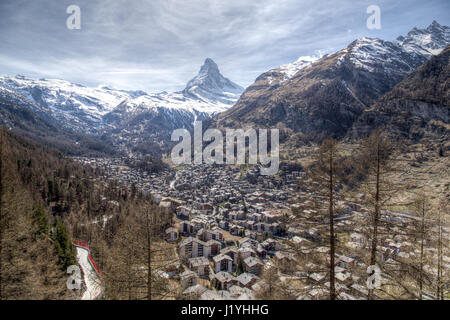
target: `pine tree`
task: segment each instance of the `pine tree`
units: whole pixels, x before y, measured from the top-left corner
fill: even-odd
[[[49,235],[50,229],[49,222],[48,224],[48,219],[44,211],[40,205],[35,205],[33,208],[33,214],[32,216],[34,220],[37,225],[37,235]]]
[[[59,263],[61,266],[62,270],[66,270],[71,265],[76,265],[76,260],[75,258],[76,254],[74,246],[73,246],[66,229],[64,225],[59,218],[57,218],[53,233],[53,238],[56,250],[58,254],[59,258]]]

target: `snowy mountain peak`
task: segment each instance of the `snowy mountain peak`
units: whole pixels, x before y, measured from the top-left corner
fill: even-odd
[[[399,37],[396,42],[406,50],[407,52],[415,54],[427,56],[429,58],[433,55],[439,54],[450,42],[450,29],[448,26],[444,26],[440,25],[437,21],[433,21],[433,23],[425,29],[414,28],[404,37]]]
[[[444,28],[446,27],[441,25],[435,20],[434,20],[427,29],[427,30],[440,29]]]
[[[211,58],[206,58],[206,59],[200,70],[199,74],[208,75],[208,74],[212,75],[217,74],[215,75],[220,74],[220,72],[218,66]]]
[[[187,96],[202,100],[206,100],[215,101],[227,104],[234,104],[236,98],[243,92],[244,88],[236,84],[223,76],[220,71],[216,63],[211,58],[207,58],[196,76],[188,82],[182,93]]]

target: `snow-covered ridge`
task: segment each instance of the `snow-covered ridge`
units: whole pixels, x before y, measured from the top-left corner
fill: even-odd
[[[283,65],[276,69],[274,70],[276,70],[284,74],[285,74],[285,78],[286,80],[290,79],[299,71],[305,68],[310,65],[314,62],[321,58],[320,57],[314,56],[302,56],[296,61],[295,62]]]
[[[415,28],[409,32],[407,36],[403,37],[399,37],[396,42],[398,44],[404,48],[408,52],[430,56],[440,54],[445,47],[450,43],[450,28],[447,26],[443,26],[434,21],[428,28],[424,29],[419,29]]]
[[[382,65],[385,72],[412,72],[417,66],[417,64],[412,62],[412,57],[407,56],[402,48],[395,43],[375,38],[360,38],[353,43],[350,48],[350,53],[347,49],[344,53],[348,54],[350,60],[355,66],[366,69],[371,72],[373,72]],[[341,57],[340,62],[342,62],[343,57]],[[422,63],[422,60],[417,63]]]
[[[4,77],[0,76],[0,86],[14,92],[20,94],[31,101],[37,103],[38,105],[52,109],[68,112],[80,111],[88,113],[95,117],[105,114],[110,111],[121,102],[128,99],[133,98],[133,93],[125,91],[100,88],[95,88],[87,87],[69,82],[64,80],[54,79],[43,79],[35,80],[20,75],[13,77]]]
[[[438,54],[450,44],[450,28],[446,26],[442,26],[435,21],[428,28],[424,29],[413,28],[404,38],[403,36],[394,41],[388,41],[375,38],[371,38],[365,37],[355,40],[349,47],[339,51],[340,56],[337,61],[338,66],[347,59],[357,67],[373,72],[378,68],[383,68],[384,72],[391,73],[409,73],[434,55]],[[257,80],[267,83],[271,86],[276,85],[285,84],[295,76],[299,71],[308,69],[314,63],[328,56],[320,54],[319,56],[302,56],[295,62],[286,64],[263,73]]]
[[[405,72],[409,73],[416,69],[418,65],[423,63],[434,55],[441,53],[450,43],[450,28],[446,26],[441,26],[435,20],[427,29],[419,29],[415,28],[411,31],[405,37],[401,36],[394,41],[387,41],[376,38],[370,38],[364,37],[357,40],[350,45],[350,50],[346,49],[341,51],[344,55],[337,61],[341,64],[347,55],[350,61],[358,67],[366,69],[372,73],[377,68],[383,67],[384,72]]]
[[[264,84],[264,86],[268,85],[271,86],[276,85],[280,85],[285,83],[292,79],[299,71],[307,68],[312,65],[315,61],[317,61],[322,57],[316,56],[303,56],[294,62],[282,65],[276,68],[270,70],[264,73],[258,77],[256,81]]]

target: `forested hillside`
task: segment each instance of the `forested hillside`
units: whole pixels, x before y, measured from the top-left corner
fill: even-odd
[[[114,154],[114,151],[108,138],[104,136],[96,136],[84,133],[76,133],[69,129],[60,127],[55,121],[50,114],[47,114],[45,110],[35,110],[35,104],[26,101],[22,96],[0,89],[0,124],[6,128],[11,130],[15,133],[28,138],[38,143],[47,145],[57,149],[66,154],[75,155],[94,155]]]
[[[36,144],[0,128],[1,146],[0,169],[1,174],[0,181],[0,299],[70,299],[78,297],[79,292],[72,292],[66,288],[67,267],[76,263],[76,253],[72,244],[72,240],[82,240],[94,244],[92,248],[93,254],[97,256],[100,268],[108,269],[105,252],[110,251],[109,257],[111,265],[120,264],[113,253],[124,254],[124,248],[116,250],[120,239],[115,239],[115,235],[124,236],[124,232],[118,232],[125,220],[131,234],[137,235],[140,225],[135,221],[151,214],[152,221],[156,221],[155,208],[151,209],[151,203],[141,194],[130,191],[113,181],[101,181],[97,178],[99,172],[91,168],[82,166],[66,158],[59,152]],[[152,233],[158,234],[170,222],[162,219],[152,225]],[[140,254],[145,258],[145,250]],[[155,224],[161,228],[154,228]]]

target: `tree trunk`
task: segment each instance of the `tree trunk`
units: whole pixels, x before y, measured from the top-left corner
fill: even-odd
[[[2,213],[3,205],[3,197],[2,199],[3,191],[2,181],[3,179],[2,171],[3,150],[3,131],[4,130],[0,129],[0,300],[4,299],[3,298],[2,283],[2,271],[3,273],[2,264],[2,256],[3,234],[3,211]]]
[[[329,238],[330,244],[330,300],[336,300],[335,283],[335,245],[334,224],[334,213],[333,206],[334,202],[333,195],[334,190],[333,185],[334,184],[333,177],[334,172],[333,163],[333,151],[331,148],[329,158],[330,156],[329,163],[329,206],[330,240]]]
[[[375,188],[376,186],[375,203],[374,213],[373,220],[373,227],[372,244],[371,253],[370,266],[376,265],[377,242],[378,240],[378,226],[380,210],[380,176],[381,178],[380,169],[380,163],[381,159],[380,154],[380,146],[378,143],[377,148],[377,160],[376,177],[376,181]],[[373,297],[373,289],[369,289],[368,294],[368,298],[370,301]]]
[[[127,271],[126,278],[127,282],[128,300],[132,300],[132,281],[131,276],[132,272],[131,265],[131,253],[130,251],[127,255],[126,260],[127,258]]]
[[[425,200],[423,200],[422,205],[422,210],[421,231],[421,240],[420,259],[419,280],[419,300],[422,300],[423,294],[423,266],[424,247],[425,227]]]
[[[441,275],[442,249],[442,233],[441,210],[439,210],[438,225],[438,255],[437,276],[436,300],[441,300]]]
[[[151,261],[152,263],[151,254],[151,229],[150,231],[151,225],[149,216],[149,212],[147,210],[146,215],[146,223],[147,243],[147,266],[148,270],[147,275],[147,299],[151,301],[152,293],[152,282],[151,284],[152,276],[152,272]]]

